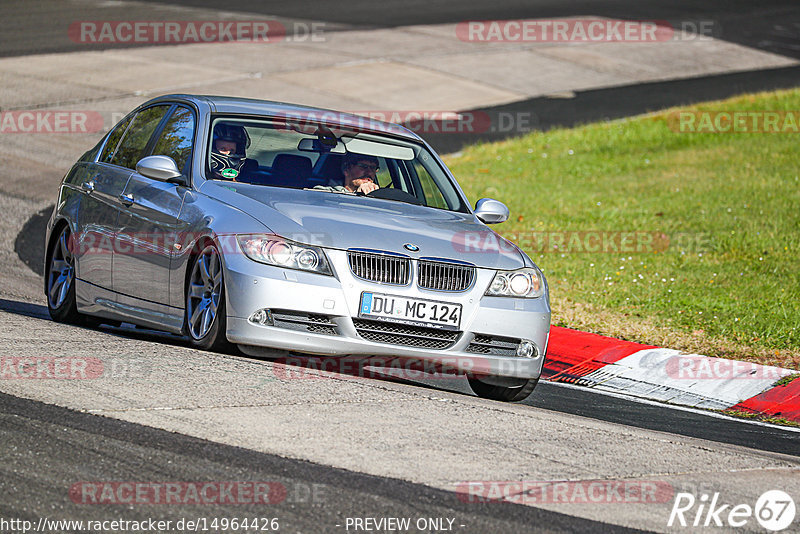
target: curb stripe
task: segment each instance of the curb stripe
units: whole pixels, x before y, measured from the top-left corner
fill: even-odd
[[[551,327],[545,363],[542,372],[542,378],[553,381],[559,381],[572,382],[585,375],[598,370],[608,364],[612,363],[641,350],[656,347],[616,339],[596,334],[560,327]]]
[[[779,377],[798,372],[791,370],[743,362],[738,366],[731,360],[681,353],[680,351],[626,341],[567,328],[552,326],[550,332],[549,341],[541,377],[552,382],[562,382],[610,391],[640,398],[700,408],[747,412],[800,422],[800,378],[781,386],[773,386]],[[685,360],[691,361],[696,374],[683,377],[674,366]],[[717,377],[710,373],[711,369],[723,370]],[[697,369],[710,371],[705,374]]]
[[[779,417],[800,422],[800,379],[796,379],[786,385],[776,386],[760,394],[739,403],[731,407],[728,411],[741,411]]]

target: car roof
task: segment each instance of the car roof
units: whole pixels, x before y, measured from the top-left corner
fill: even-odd
[[[180,94],[161,95],[140,106],[144,107],[162,101],[187,101],[193,103],[199,108],[207,107],[211,113],[216,113],[250,115],[259,115],[275,117],[284,117],[290,120],[320,122],[328,125],[390,135],[416,141],[422,140],[419,136],[409,129],[397,124],[378,120],[352,113],[288,103],[255,99],[225,96]]]

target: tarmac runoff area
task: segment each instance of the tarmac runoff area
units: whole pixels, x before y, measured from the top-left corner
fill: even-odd
[[[800,492],[800,462],[794,457],[611,423],[521,405],[496,403],[453,392],[312,370],[296,371],[270,361],[197,351],[165,339],[78,328],[51,322],[42,308],[5,300],[0,315],[0,327],[5,333],[0,350],[6,360],[12,355],[63,361],[60,374],[54,371],[50,379],[9,379],[0,381],[2,393],[242,448],[378,476],[394,478],[455,492],[464,499],[497,498],[613,524],[664,531],[677,492],[720,494],[729,502],[753,503],[764,491],[779,488],[793,496]],[[629,486],[636,494],[607,490],[607,496],[595,503],[586,496],[598,485]],[[521,491],[523,481],[544,491],[538,497]],[[65,490],[81,480],[65,481]],[[550,485],[569,481],[566,487]]]
[[[540,97],[564,100],[586,91],[798,66],[797,60],[703,35],[677,31],[665,42],[474,42],[464,39],[457,24],[436,24],[383,29],[343,31],[341,26],[328,25],[306,39],[264,43],[209,43],[146,47],[0,58],[0,161],[13,179],[3,180],[0,191],[24,198],[50,199],[63,172],[114,123],[137,105],[156,95],[176,92],[229,95],[290,102],[356,113],[379,119],[404,122],[423,136],[438,136],[441,146],[450,146],[446,136],[492,133],[523,133],[536,127],[539,119],[530,107],[515,111],[512,103]],[[194,10],[196,20],[220,20],[217,11]],[[467,112],[493,106],[504,106],[502,113]],[[179,10],[174,19],[187,16]]]
[[[318,379],[294,380],[272,362],[195,351],[184,346],[55,324],[42,314],[41,280],[15,255],[14,241],[29,218],[52,203],[62,173],[101,136],[97,133],[21,133],[0,136],[0,209],[5,213],[0,231],[0,293],[3,354],[68,358],[117,370],[84,380],[0,380],[3,393],[236,446],[454,491],[471,481],[593,481],[598,479],[667,483],[674,491],[721,492],[729,503],[752,502],[763,492],[777,488],[800,495],[800,469],[795,458],[521,406],[500,404],[439,390],[426,390],[395,383],[350,379],[320,371]],[[454,38],[455,24],[356,32],[332,32],[325,43],[204,44],[45,55],[0,59],[0,105],[4,111],[47,110],[100,113],[106,129],[117,118],[151,96],[168,92],[194,92],[268,98],[352,111],[421,110],[458,110],[511,102],[533,96],[711,74],[795,65],[797,61],[713,39],[631,44],[609,43],[573,46],[554,44],[470,43]],[[521,503],[615,524],[664,531],[673,501],[645,503],[525,502]],[[218,64],[223,61],[230,69],[220,82]],[[602,383],[588,372],[576,378]]]

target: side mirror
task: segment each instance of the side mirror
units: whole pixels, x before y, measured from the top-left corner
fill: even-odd
[[[487,224],[495,224],[505,222],[509,217],[509,210],[506,205],[499,201],[489,198],[482,198],[476,202],[475,210],[474,213],[478,219]]]
[[[155,155],[142,158],[136,165],[136,171],[143,176],[154,179],[185,186],[189,183],[178,169],[176,163],[171,157],[160,155]]]

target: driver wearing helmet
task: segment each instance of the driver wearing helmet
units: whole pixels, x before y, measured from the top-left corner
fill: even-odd
[[[250,145],[250,138],[244,127],[238,125],[221,122],[214,126],[210,159],[211,178],[236,181],[242,181],[243,175],[253,167],[258,165],[254,160],[247,160],[246,155],[246,150]]]

